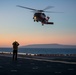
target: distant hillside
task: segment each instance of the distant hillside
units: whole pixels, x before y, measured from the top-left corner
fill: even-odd
[[[76,48],[76,45],[68,45],[56,44],[30,44],[32,45],[21,46],[24,48]]]

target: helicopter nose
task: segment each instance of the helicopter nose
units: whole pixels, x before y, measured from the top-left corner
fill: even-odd
[[[37,20],[36,16],[34,16],[34,20]]]

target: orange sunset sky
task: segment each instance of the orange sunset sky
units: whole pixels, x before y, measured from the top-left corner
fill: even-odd
[[[0,47],[10,47],[12,46],[12,42],[16,41],[15,40],[19,42],[20,44],[20,46],[32,44],[47,44],[56,43],[61,44],[76,45],[76,7],[75,9],[76,5],[76,0],[36,0],[38,1],[32,0],[0,0]],[[30,11],[32,10],[23,9],[16,6],[16,5],[20,5],[33,8],[38,9],[43,9],[47,7],[48,6],[53,6],[55,7],[47,10],[49,11],[64,12],[62,13],[46,13],[45,11],[46,16],[49,16],[50,18],[49,22],[54,22],[54,25],[46,25],[42,26],[40,22],[34,22],[32,18],[34,13]]]

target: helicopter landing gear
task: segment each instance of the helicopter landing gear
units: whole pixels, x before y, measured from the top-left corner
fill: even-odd
[[[34,21],[35,23],[35,20]]]
[[[36,20],[37,22],[39,21],[37,20]]]
[[[38,20],[34,20],[34,22],[37,21],[35,22],[40,22]]]
[[[44,23],[42,23],[42,26],[44,26]]]
[[[41,25],[44,26],[44,24]]]

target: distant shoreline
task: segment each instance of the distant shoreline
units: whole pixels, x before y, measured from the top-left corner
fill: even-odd
[[[31,45],[21,46],[24,48],[76,48],[76,45],[69,45],[57,44],[29,44]]]
[[[70,45],[58,44],[28,44],[30,45],[19,46],[19,48],[76,48],[76,45]],[[13,48],[11,47],[0,47],[1,48]]]

